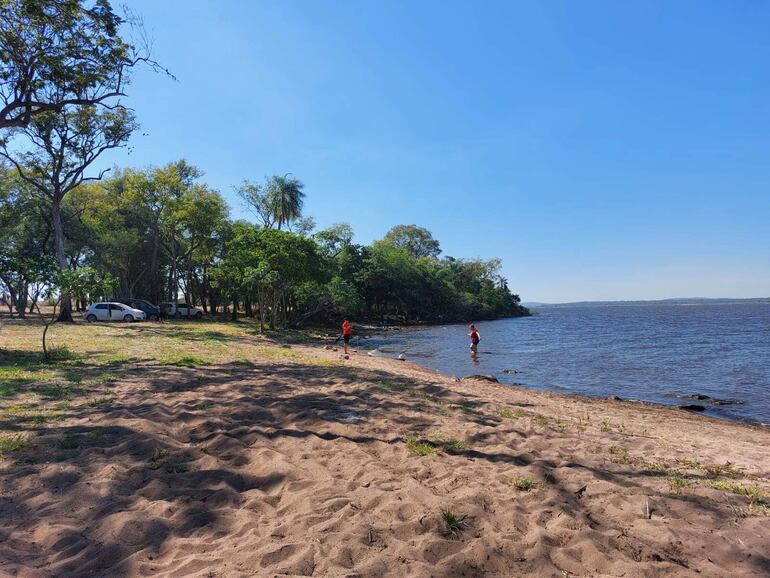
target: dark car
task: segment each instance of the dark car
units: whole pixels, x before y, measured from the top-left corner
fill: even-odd
[[[145,313],[148,320],[157,321],[160,319],[161,312],[159,307],[144,299],[126,298],[117,298],[115,301],[143,311]]]

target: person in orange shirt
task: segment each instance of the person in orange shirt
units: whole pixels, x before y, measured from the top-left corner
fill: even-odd
[[[353,334],[353,328],[352,323],[345,319],[342,324],[342,332],[344,344],[344,352],[347,356],[348,352],[348,344]]]
[[[470,326],[470,333],[467,335],[470,337],[471,343],[470,348],[472,353],[475,354],[478,352],[478,344],[480,340],[480,334],[477,328],[472,324]]]

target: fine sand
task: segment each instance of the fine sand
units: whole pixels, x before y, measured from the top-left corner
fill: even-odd
[[[0,459],[0,574],[14,576],[327,576],[354,577],[557,576],[770,576],[770,430],[648,405],[571,397],[441,376],[410,364],[353,353],[349,360],[320,347],[292,346],[299,356],[189,368],[142,366],[113,388],[114,397],[70,412],[64,420],[46,426],[27,448]],[[442,510],[469,517],[450,533]]]

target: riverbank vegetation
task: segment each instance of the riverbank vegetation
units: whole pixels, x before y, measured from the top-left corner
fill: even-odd
[[[312,219],[303,216],[304,185],[295,178],[275,175],[262,183],[244,183],[236,190],[257,221],[232,220],[229,207],[220,193],[202,182],[203,171],[182,160],[147,170],[124,169],[99,182],[80,183],[62,200],[61,213],[65,240],[63,246],[67,268],[89,272],[90,276],[110,280],[107,293],[81,292],[73,307],[79,310],[90,300],[115,296],[144,297],[154,302],[183,300],[200,306],[207,312],[235,318],[239,315],[254,316],[267,326],[289,326],[347,315],[379,322],[428,322],[485,319],[527,314],[500,273],[500,260],[465,260],[441,255],[440,243],[426,229],[412,225],[395,226],[380,240],[368,245],[354,243],[352,227],[343,223],[315,231]],[[6,293],[7,306],[18,316],[30,312],[33,303],[50,291],[58,266],[50,221],[51,201],[38,193],[9,166],[0,176],[0,292]]]

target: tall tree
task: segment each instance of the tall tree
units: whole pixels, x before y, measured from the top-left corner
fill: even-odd
[[[297,179],[290,176],[290,173],[282,176],[277,175],[269,178],[265,186],[265,192],[271,202],[273,213],[273,217],[278,229],[281,230],[283,225],[289,226],[291,222],[299,219],[302,215],[302,211],[305,196],[303,183]]]
[[[141,28],[134,18],[123,19],[114,12],[108,0],[0,0],[0,129],[27,127],[37,115],[50,112],[59,113],[69,106],[111,105],[124,94],[130,70],[141,62],[157,69],[161,68],[150,59],[146,41],[142,40]],[[121,26],[128,21],[139,33],[139,42],[130,41],[121,36]]]
[[[101,179],[106,171],[88,176],[85,172],[104,151],[124,145],[136,126],[133,113],[120,105],[113,109],[98,110],[95,106],[85,107],[65,107],[59,113],[49,112],[35,116],[26,128],[21,129],[30,147],[11,150],[9,142],[0,142],[0,156],[11,162],[16,168],[20,177],[49,203],[53,233],[54,256],[60,269],[67,269],[69,265],[65,251],[65,235],[62,216],[62,202],[67,194],[83,182]],[[71,302],[65,297],[62,301],[59,320],[71,321]]]
[[[253,213],[258,220],[260,225],[265,228],[272,228],[275,221],[275,211],[273,199],[265,190],[265,187],[252,181],[244,180],[241,185],[235,188],[236,192],[244,202],[249,211]]]
[[[434,239],[431,232],[424,228],[416,225],[398,225],[389,230],[383,239],[398,248],[404,249],[411,255],[416,258],[425,257],[437,257],[441,252],[440,246],[438,241]]]

